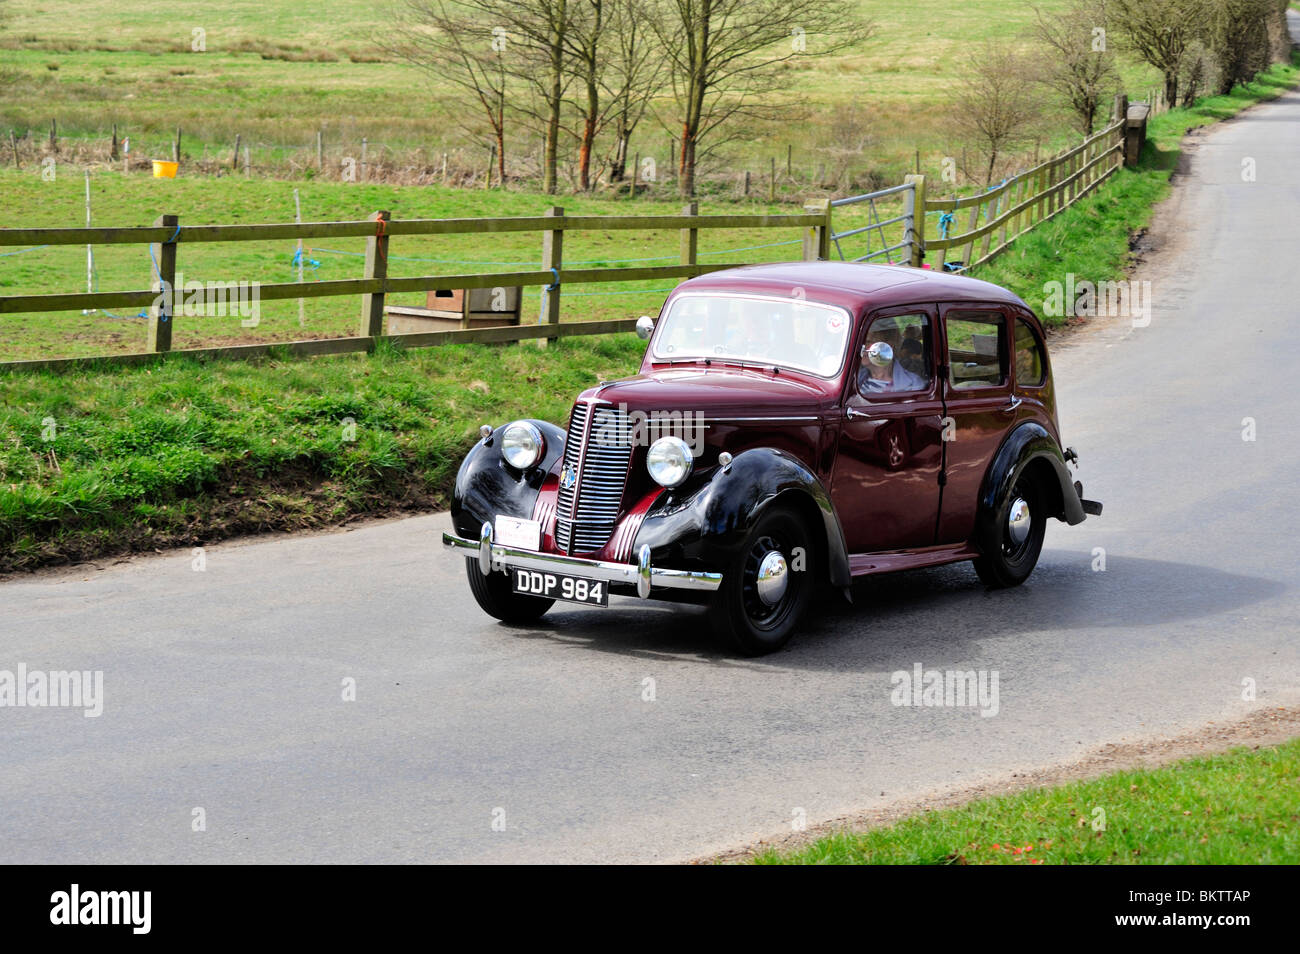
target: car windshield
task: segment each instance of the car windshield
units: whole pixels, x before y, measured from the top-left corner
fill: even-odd
[[[653,358],[666,361],[703,358],[749,364],[772,365],[804,371],[820,377],[833,377],[840,368],[851,321],[847,312],[840,308],[799,299],[782,299],[719,295],[689,294],[675,298],[655,337]]]

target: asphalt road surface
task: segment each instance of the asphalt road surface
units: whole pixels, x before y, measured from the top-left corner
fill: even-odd
[[[1065,441],[1079,449],[1087,494],[1105,502],[1105,514],[1072,529],[1053,522],[1039,569],[1023,589],[986,592],[966,565],[866,582],[855,588],[856,606],[830,606],[782,653],[758,661],[730,658],[708,637],[701,611],[618,599],[608,610],[557,607],[535,628],[508,628],[481,615],[465,587],[462,562],[440,550],[443,515],[372,524],[354,531],[211,546],[198,573],[187,550],[110,566],[47,573],[0,584],[0,669],[103,671],[103,714],[91,719],[72,709],[0,708],[0,862],[223,862],[644,861],[680,859],[891,801],[1075,758],[1094,745],[1177,731],[1294,700],[1300,687],[1295,498],[1300,462],[1300,297],[1295,290],[1300,263],[1300,94],[1291,93],[1199,138],[1140,279],[1153,281],[1150,325],[1106,320],[1054,353]],[[998,711],[892,705],[891,672],[923,668],[998,671]],[[1243,182],[1244,158],[1254,159],[1256,180]],[[1243,701],[1244,679],[1255,680],[1257,699]]]

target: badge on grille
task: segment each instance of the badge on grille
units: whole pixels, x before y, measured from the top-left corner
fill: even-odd
[[[576,483],[576,469],[570,464],[565,464],[561,471],[560,478],[560,487],[566,490],[572,489]]]

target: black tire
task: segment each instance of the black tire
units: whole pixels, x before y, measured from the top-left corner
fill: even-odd
[[[1030,576],[1040,556],[1048,515],[1041,486],[1023,474],[1016,482],[1007,498],[1000,505],[992,520],[990,538],[981,543],[982,555],[972,562],[981,581],[991,588],[1005,588],[1020,585]],[[1014,539],[1009,523],[1012,506],[1021,499],[1029,509],[1030,523],[1028,534],[1020,542]]]
[[[736,651],[747,656],[759,656],[779,650],[790,640],[810,601],[815,588],[818,551],[812,534],[797,512],[778,507],[763,514],[748,534],[731,565],[724,570],[723,581],[710,606],[710,616],[713,627]],[[781,553],[787,564],[785,592],[770,606],[758,595],[757,583],[758,569],[764,555],[775,550]],[[794,556],[797,548],[801,548],[804,556],[801,570],[795,569]]]
[[[493,572],[485,576],[480,571],[477,558],[466,558],[467,576],[471,590],[480,607],[492,617],[508,623],[527,623],[535,621],[548,612],[555,600],[512,593],[509,575],[501,572]]]

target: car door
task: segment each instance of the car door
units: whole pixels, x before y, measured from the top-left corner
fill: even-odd
[[[1009,362],[1012,315],[1000,307],[964,304],[941,306],[945,401],[946,411],[944,478],[937,542],[952,545],[968,540],[973,532],[980,490],[990,461],[1016,419],[1021,400],[1012,393]]]
[[[874,312],[864,324],[850,352],[852,372],[847,376],[831,491],[850,554],[929,546],[933,544],[939,497],[939,478],[942,462],[942,398],[936,372],[936,309],[925,305]],[[893,359],[890,368],[870,361],[863,353],[875,339],[892,344]]]

